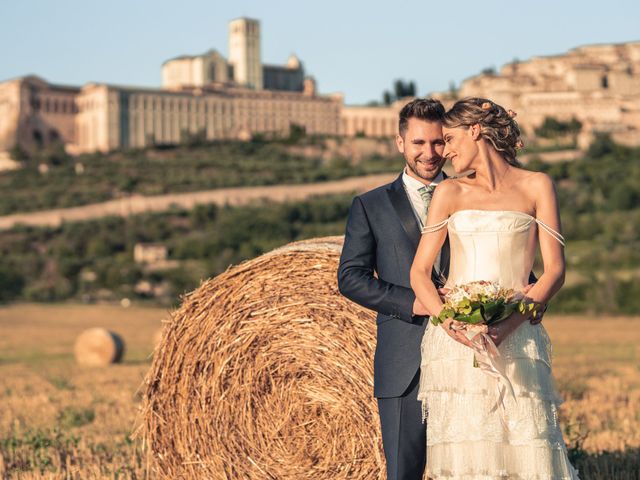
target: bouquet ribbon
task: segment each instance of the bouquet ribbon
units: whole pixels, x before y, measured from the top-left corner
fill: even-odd
[[[498,382],[498,399],[492,411],[499,407],[505,412],[505,408],[504,399],[507,391],[516,402],[515,392],[512,384],[506,374],[505,366],[503,358],[493,340],[488,334],[488,329],[486,325],[468,325],[459,327],[451,326],[455,330],[464,330],[465,335],[470,342],[471,346],[475,353],[474,360],[474,365],[487,374],[495,378]]]

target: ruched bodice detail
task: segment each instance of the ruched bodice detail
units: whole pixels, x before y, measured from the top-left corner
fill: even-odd
[[[519,290],[528,284],[529,274],[533,265],[537,243],[537,226],[564,246],[564,237],[540,220],[524,212],[508,210],[486,210],[464,209],[456,212],[442,222],[424,227],[422,233],[436,232],[448,225],[451,253],[451,259],[447,287],[479,280],[498,282],[504,287]]]
[[[450,216],[448,224],[451,258],[447,286],[467,283],[478,280],[484,280],[498,282],[505,288],[521,289],[527,285],[530,272],[534,261],[536,246],[537,232],[535,219],[525,213],[505,211],[489,211],[461,210]]]

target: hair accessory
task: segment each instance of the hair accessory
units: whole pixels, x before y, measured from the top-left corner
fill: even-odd
[[[489,110],[491,107],[491,103],[489,102],[484,102],[481,106],[482,109],[485,110]]]
[[[509,108],[508,113],[507,111],[509,117],[513,118],[517,116],[517,113],[514,111],[510,109]]]
[[[518,140],[518,141],[515,146],[516,150],[520,150],[524,148],[524,142],[522,140]]]

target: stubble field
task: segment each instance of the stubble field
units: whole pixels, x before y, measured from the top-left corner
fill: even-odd
[[[142,443],[132,436],[141,404],[140,386],[151,361],[154,335],[168,315],[165,309],[109,306],[57,305],[26,305],[0,307],[0,478],[154,478],[149,471]],[[554,367],[560,390],[566,401],[562,408],[562,423],[573,459],[581,471],[581,479],[638,479],[640,475],[640,317],[549,317],[544,322],[554,344]],[[123,363],[107,368],[87,368],[76,365],[73,358],[73,343],[80,331],[95,326],[102,326],[121,334],[127,344]]]

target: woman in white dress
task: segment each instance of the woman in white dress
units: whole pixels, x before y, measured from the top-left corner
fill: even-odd
[[[422,237],[411,271],[411,284],[418,298],[434,316],[442,310],[442,301],[431,279],[431,268],[445,239],[449,235],[451,258],[447,287],[482,280],[498,282],[502,287],[525,291],[538,244],[542,255],[544,272],[526,295],[531,302],[544,306],[563,284],[565,273],[564,246],[554,185],[547,175],[518,168],[516,150],[521,142],[515,114],[486,99],[472,98],[459,101],[446,114],[443,122],[444,152],[457,174],[473,170],[471,175],[442,182],[435,191]],[[527,316],[517,313],[488,330],[497,346],[506,375],[514,389],[509,394],[499,380],[474,366],[474,354],[463,334],[451,328],[451,318],[439,326],[429,325],[422,341],[421,381],[418,397],[423,403],[427,417],[427,473],[432,479],[517,479],[538,480],[578,479],[577,472],[570,464],[558,421],[557,408],[560,402],[555,390],[551,372],[551,345],[545,329],[539,324],[533,325]]]

